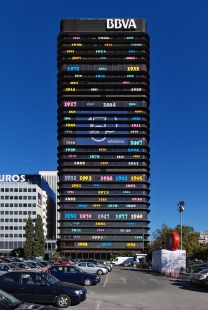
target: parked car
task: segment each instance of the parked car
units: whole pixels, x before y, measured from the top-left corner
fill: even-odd
[[[112,268],[113,268],[113,264],[110,262],[101,260],[97,260],[98,263],[101,264],[106,265],[110,265],[111,267]]]
[[[94,263],[86,262],[80,262],[77,264],[73,266],[75,266],[79,267],[79,268],[88,273],[95,273],[99,275],[105,274],[108,273],[108,269],[103,267],[99,267],[93,264]]]
[[[74,264],[74,262],[67,258],[56,258],[58,259],[54,259],[50,261],[55,262],[62,265],[69,265],[70,266]]]
[[[29,262],[25,261],[24,263],[30,268],[28,269],[33,269],[33,271],[37,270],[37,271],[41,270],[40,271],[42,270],[40,266],[37,264],[33,262]]]
[[[0,275],[8,272],[9,271],[18,270],[22,269],[20,268],[15,265],[11,263],[0,263]]]
[[[15,264],[14,262],[15,266],[19,267],[17,268],[26,269],[31,269],[26,263],[20,262],[15,262]]]
[[[112,271],[112,267],[109,265],[105,265],[98,262],[97,260],[93,259],[81,259],[79,262],[79,263],[84,262],[88,262],[92,263],[98,267],[100,267],[107,268],[107,269],[109,272]]]
[[[43,263],[42,265],[40,261],[37,262],[33,261],[25,261],[26,264],[30,263],[30,265],[32,265],[39,270],[45,271],[51,266],[44,266]]]
[[[51,274],[60,280],[64,282],[69,282],[87,286],[95,285],[100,282],[100,277],[101,276],[88,273],[85,272],[78,267],[74,266],[70,266],[56,265],[57,266],[52,266],[46,271]]]
[[[204,285],[208,286],[208,269],[204,269],[203,267],[198,267],[194,269],[191,273],[189,277],[189,280],[194,283],[202,285]]]
[[[0,291],[0,309],[3,310],[27,310],[31,309],[46,310],[58,310],[58,308],[51,306],[46,306],[38,304],[26,303],[23,302],[17,299],[13,296],[1,290]]]
[[[11,263],[14,261],[12,259],[5,257],[1,257],[1,261],[4,263]]]
[[[38,272],[20,270],[22,271],[14,271],[3,274],[0,277],[0,287],[6,292],[14,295],[18,299],[25,302],[37,302],[44,303],[53,304],[55,303],[57,307],[61,308],[65,308],[73,304],[77,304],[85,300],[87,292],[85,288],[79,285],[70,283],[62,282],[53,276],[48,273],[40,271]]]

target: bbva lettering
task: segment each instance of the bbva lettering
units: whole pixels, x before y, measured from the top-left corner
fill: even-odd
[[[0,175],[0,182],[25,182],[25,175]]]
[[[137,27],[134,19],[107,19],[107,29],[132,29],[130,28],[136,29]]]

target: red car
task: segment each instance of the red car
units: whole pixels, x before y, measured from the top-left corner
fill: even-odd
[[[71,266],[74,264],[70,259],[66,258],[58,258],[50,261],[55,262],[56,262],[60,264],[60,265],[64,265]]]

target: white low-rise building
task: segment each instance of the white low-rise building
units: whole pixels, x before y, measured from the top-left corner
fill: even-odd
[[[31,217],[34,223],[38,215],[42,216],[44,233],[45,237],[47,236],[47,196],[46,192],[41,189],[37,184],[33,184],[29,182],[25,181],[24,175],[17,175],[8,177],[8,175],[2,176],[1,174],[0,179],[0,253],[8,253],[15,248],[24,247],[25,239],[25,226],[29,216]]]

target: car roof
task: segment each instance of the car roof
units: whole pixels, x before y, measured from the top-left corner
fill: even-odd
[[[11,272],[20,273],[34,273],[43,274],[47,274],[48,276],[48,273],[43,271],[35,271],[32,269],[33,270],[28,270],[22,269],[24,270],[15,270]]]

